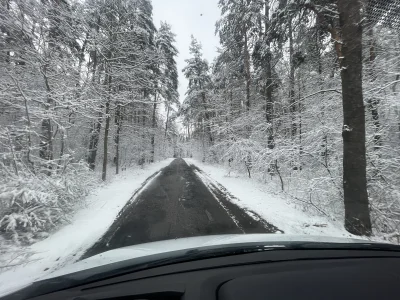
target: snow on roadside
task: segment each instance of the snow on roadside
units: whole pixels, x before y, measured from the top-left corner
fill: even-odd
[[[234,197],[229,197],[232,202],[248,211],[248,214],[252,216],[254,212],[259,215],[266,221],[277,227],[286,234],[295,235],[314,235],[334,237],[355,237],[347,232],[342,224],[328,219],[327,217],[302,211],[296,208],[294,204],[283,194],[274,194],[268,191],[266,185],[244,176],[234,177],[227,176],[228,172],[221,166],[213,166],[205,164],[193,159],[185,158],[185,160],[188,164],[195,165],[203,171],[203,176],[199,176],[208,187],[212,185],[217,186],[223,186]]]
[[[148,182],[144,183],[149,176],[155,174],[152,179],[160,173],[154,173],[171,163],[172,159],[168,159],[147,166],[143,169],[128,170],[120,175],[116,176],[107,184],[99,188],[85,199],[86,206],[75,214],[70,224],[63,227],[44,240],[34,244],[25,249],[25,253],[32,253],[28,260],[17,266],[0,273],[0,296],[11,292],[29,284],[62,267],[74,262],[91,246],[102,236],[111,225],[121,210],[137,190],[143,189],[147,186]]]

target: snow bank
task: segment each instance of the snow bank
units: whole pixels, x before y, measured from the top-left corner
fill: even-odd
[[[302,211],[296,207],[295,203],[282,193],[271,193],[266,185],[249,178],[236,174],[228,176],[228,171],[221,166],[213,166],[205,164],[193,159],[185,158],[185,161],[198,167],[203,171],[203,176],[199,176],[209,188],[211,184],[219,186],[223,186],[232,196],[230,200],[237,205],[248,211],[251,216],[253,211],[261,216],[264,220],[276,226],[286,234],[295,235],[307,235],[337,237],[355,237],[347,232],[342,224],[331,220],[325,216]]]
[[[135,191],[139,189],[145,188],[144,181],[150,176],[162,168],[168,165],[174,159],[169,159],[147,166],[143,169],[128,170],[120,175],[116,176],[108,183],[104,186],[100,187],[85,199],[86,206],[76,214],[70,224],[57,231],[48,238],[40,242],[36,243],[25,249],[19,254],[19,258],[10,256],[9,266],[14,266],[9,268],[2,267],[0,277],[0,295],[4,295],[27,285],[64,266],[74,262],[106,232],[120,211],[131,198]],[[26,257],[28,252],[33,254],[27,259],[21,259],[21,257]]]

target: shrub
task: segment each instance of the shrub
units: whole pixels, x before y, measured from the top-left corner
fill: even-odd
[[[94,182],[92,174],[86,164],[81,162],[77,163],[66,162],[63,166],[56,168],[49,173],[41,172],[34,172],[21,164],[18,165],[18,176],[13,172],[11,167],[0,164],[0,233],[5,237],[19,244],[30,244],[46,236],[49,232],[62,223],[68,220],[68,217],[76,206],[89,191]]]

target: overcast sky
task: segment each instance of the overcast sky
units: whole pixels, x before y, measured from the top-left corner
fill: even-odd
[[[217,5],[218,0],[152,0],[153,4],[153,11],[155,26],[159,27],[161,21],[166,21],[172,26],[172,30],[176,35],[176,45],[179,51],[179,55],[177,60],[179,75],[179,85],[180,101],[182,102],[184,98],[188,82],[183,76],[182,71],[185,65],[185,59],[189,59],[189,47],[192,35],[202,43],[204,56],[210,64],[216,55],[216,49],[219,44],[218,39],[215,35],[215,24],[220,15],[220,11]]]

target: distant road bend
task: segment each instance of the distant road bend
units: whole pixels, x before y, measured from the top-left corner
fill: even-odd
[[[85,253],[83,258],[92,256],[112,249],[144,243],[169,239],[218,234],[271,233],[280,231],[279,229],[263,220],[257,215],[257,220],[250,216],[246,211],[229,201],[232,196],[223,188],[214,185],[211,192],[195,172],[202,174],[201,170],[194,166],[189,166],[183,159],[177,158],[170,165],[160,170],[157,175],[152,177],[146,185],[138,194],[134,196],[135,200],[128,203],[102,238]],[[252,211],[251,215],[256,216]]]

